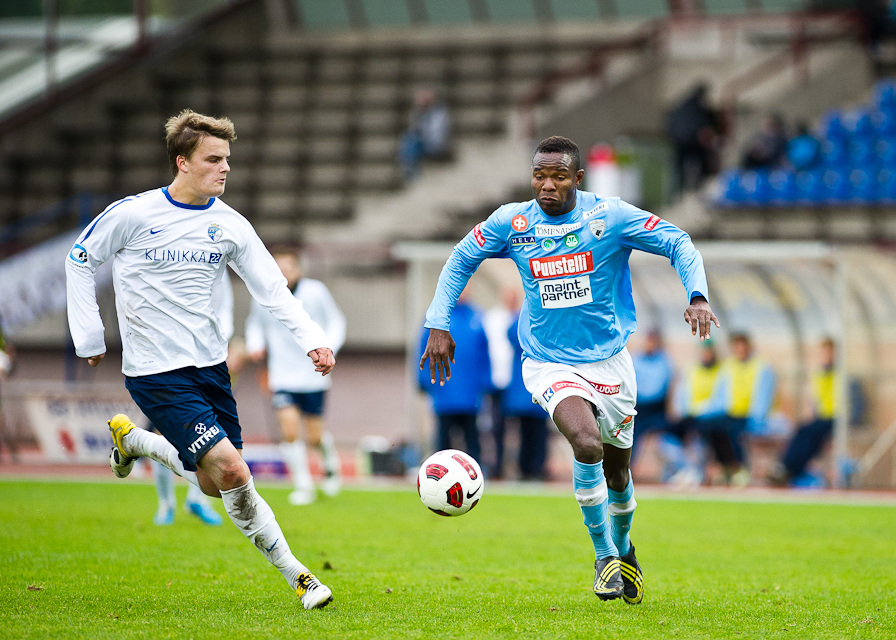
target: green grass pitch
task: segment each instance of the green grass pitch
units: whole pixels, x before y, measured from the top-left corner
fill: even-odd
[[[155,503],[154,489],[146,484],[1,481],[0,494],[0,638],[253,638],[620,638],[895,638],[896,630],[896,509],[884,506],[698,501],[640,497],[632,534],[645,572],[646,596],[641,606],[599,601],[591,592],[594,555],[573,496],[487,494],[475,511],[459,518],[441,518],[426,511],[413,491],[345,491],[341,496],[301,508],[289,506],[283,488],[262,488],[298,557],[333,589],[336,600],[325,610],[306,612],[280,576],[230,523],[211,529],[179,511],[174,526],[161,528],[151,524]]]

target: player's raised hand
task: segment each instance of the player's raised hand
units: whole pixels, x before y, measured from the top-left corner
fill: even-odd
[[[103,358],[104,358],[105,353],[87,358],[89,365],[93,367],[97,367]]]
[[[420,362],[420,370],[423,370],[426,359],[430,360],[431,383],[434,385],[438,376],[440,386],[444,386],[446,380],[450,380],[450,364],[454,363],[455,343],[449,332],[431,328],[428,341]]]
[[[695,296],[691,301],[690,305],[686,310],[684,314],[684,318],[687,323],[691,325],[692,331],[692,335],[699,335],[701,340],[706,340],[710,338],[711,324],[714,323],[717,328],[721,328],[718,319],[713,312],[707,300],[702,296]]]
[[[318,348],[308,353],[308,355],[312,360],[315,366],[315,371],[320,372],[325,376],[331,372],[335,365],[335,357],[331,349],[327,348]]]

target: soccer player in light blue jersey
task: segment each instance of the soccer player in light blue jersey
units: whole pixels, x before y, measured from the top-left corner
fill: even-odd
[[[519,324],[519,337],[523,352],[523,377],[528,392],[550,415],[574,452],[574,491],[595,549],[594,593],[604,601],[622,597],[633,605],[643,599],[643,576],[628,535],[636,505],[629,468],[635,411],[636,381],[626,342],[637,326],[628,261],[632,249],[667,256],[684,284],[689,304],[683,316],[694,334],[709,339],[711,323],[720,326],[707,301],[707,286],[702,259],[686,233],[666,221],[615,198],[605,198],[578,189],[584,176],[577,145],[568,139],[556,135],[541,142],[534,153],[532,180],[535,200],[502,206],[457,244],[442,271],[424,325],[431,330],[419,368],[429,359],[431,384],[449,381],[455,345],[449,332],[451,312],[466,283],[484,259],[492,257],[511,258],[518,267],[526,294]]]

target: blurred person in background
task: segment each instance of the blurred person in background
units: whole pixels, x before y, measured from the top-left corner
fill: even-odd
[[[640,444],[645,435],[666,431],[669,425],[667,417],[667,403],[671,393],[674,376],[673,365],[664,348],[661,333],[653,328],[646,333],[642,351],[633,356],[632,360],[637,384],[637,393],[638,427],[633,437],[632,456],[637,457]]]
[[[0,385],[4,384],[8,376],[13,370],[15,359],[15,349],[12,344],[8,342],[2,328],[2,323],[0,323]],[[3,410],[3,406],[2,402],[3,394],[0,392],[0,462],[2,462],[2,447],[5,444],[9,452],[10,458],[14,463],[18,461],[18,451],[16,439],[7,431],[7,422]]]
[[[821,156],[821,145],[818,139],[811,134],[808,124],[805,122],[799,122],[796,128],[796,135],[787,142],[786,149],[786,156],[789,163],[795,171],[802,171],[813,167],[818,164]]]
[[[336,496],[341,489],[341,465],[332,434],[325,430],[323,415],[326,392],[332,385],[332,378],[317,375],[312,362],[305,357],[289,330],[253,299],[245,330],[246,353],[255,363],[267,362],[269,386],[281,436],[280,451],[295,487],[288,498],[292,505],[306,505],[316,500],[316,490],[309,466],[307,446],[320,451],[325,476],[321,488],[327,496]],[[322,282],[303,276],[297,251],[282,247],[273,249],[272,254],[287,282],[288,289],[325,333],[335,354],[344,345],[346,334],[346,321],[328,289]]]
[[[760,131],[753,136],[748,142],[742,160],[742,166],[746,169],[770,169],[782,166],[787,156],[787,138],[783,118],[778,114],[770,114],[765,117]]]
[[[431,87],[421,87],[414,92],[414,107],[411,113],[409,127],[402,135],[399,141],[398,160],[405,178],[408,183],[419,175],[422,161],[426,159],[443,160],[451,157],[451,120],[447,106],[439,100],[436,91]]]
[[[505,429],[504,394],[511,381],[515,364],[514,346],[508,336],[508,330],[519,317],[520,295],[516,287],[506,286],[501,288],[499,304],[484,312],[483,327],[487,336],[493,389],[490,394],[490,424],[495,450],[495,458],[490,475],[494,480],[502,477]]]
[[[522,367],[523,353],[519,340],[519,313],[506,333],[514,351],[512,376],[510,384],[502,395],[502,410],[506,418],[515,419],[519,422],[520,443],[518,463],[522,480],[547,480],[545,468],[547,456],[547,416],[539,404],[533,401],[532,395],[525,386]]]
[[[492,387],[488,340],[483,325],[483,312],[470,300],[470,292],[468,287],[461,294],[454,309],[451,321],[452,332],[456,337],[456,363],[452,368],[452,385],[432,385],[430,376],[421,370],[418,376],[419,387],[430,396],[438,424],[435,450],[461,449],[479,461],[481,450],[477,420],[484,396]],[[419,354],[424,354],[430,331],[424,329],[421,335]],[[464,442],[463,446],[452,446],[452,436],[453,432],[459,432]]]
[[[837,413],[837,377],[835,371],[835,344],[832,338],[824,338],[819,345],[820,366],[811,376],[811,419],[799,427],[788,443],[782,456],[770,473],[768,479],[774,486],[785,486],[792,483],[798,486],[813,486],[817,481],[807,474],[807,466],[822,450],[831,438]],[[850,386],[850,424],[856,423],[861,415],[864,403],[857,383],[853,382]]]
[[[684,100],[670,110],[666,115],[666,130],[667,136],[674,148],[678,185],[679,191],[689,191],[698,189],[706,177],[715,173],[717,169],[717,149],[720,138],[720,119],[716,111],[710,107],[707,100],[708,86],[703,82],[694,87]]]
[[[175,473],[154,459],[150,459],[158,503],[157,510],[153,520],[157,526],[173,525],[176,508]],[[234,334],[233,315],[233,292],[228,270],[225,270],[221,280],[214,288],[212,294],[212,302],[224,339],[230,341]],[[185,513],[197,516],[203,523],[212,526],[220,526],[223,521],[221,517],[213,508],[208,498],[198,486],[189,483],[184,506]],[[158,432],[151,423],[145,428]],[[231,381],[236,371],[231,370]]]
[[[751,478],[747,459],[746,438],[749,433],[762,433],[770,413],[775,396],[775,375],[769,364],[754,354],[752,342],[746,333],[733,333],[729,340],[731,355],[721,364],[703,422],[705,438],[723,469],[725,483],[737,487],[747,486]]]
[[[708,432],[711,422],[709,405],[721,365],[712,339],[701,344],[699,362],[692,366],[681,376],[674,395],[675,414],[680,418],[663,436],[660,443],[660,451],[665,464],[664,475],[670,485],[683,487],[697,487],[703,482],[705,475],[705,447],[699,434]]]

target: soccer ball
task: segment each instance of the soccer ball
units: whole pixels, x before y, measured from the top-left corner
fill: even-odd
[[[428,458],[422,465],[418,473],[417,484],[418,493],[425,506],[435,513],[444,516],[460,516],[476,506],[482,496],[484,485],[484,480],[480,466],[472,457],[461,451],[450,449],[437,452]]]

